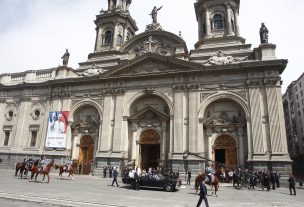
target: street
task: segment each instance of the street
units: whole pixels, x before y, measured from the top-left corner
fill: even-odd
[[[50,183],[39,183],[31,182],[27,179],[21,179],[13,176],[14,172],[11,170],[0,170],[0,206],[37,207],[42,205],[47,207],[52,206],[80,206],[82,207],[89,206],[137,207],[152,207],[159,206],[182,207],[191,207],[195,206],[199,198],[195,193],[193,184],[189,186],[183,185],[179,191],[175,192],[165,192],[160,190],[142,189],[138,191],[133,190],[130,186],[124,185],[119,178],[119,187],[111,187],[112,180],[109,178],[103,178],[91,176],[84,176],[76,175],[73,181],[64,174],[63,179],[59,181],[57,173],[51,173]],[[298,207],[303,206],[304,200],[304,189],[297,189],[297,196],[290,196],[288,188],[282,188],[268,192],[258,188],[255,190],[237,190],[232,188],[231,184],[220,184],[220,190],[217,197],[215,197],[208,186],[208,199],[210,207],[228,207],[232,206],[247,207],[251,206],[268,207],[272,206],[283,207]],[[38,180],[42,180],[42,176],[38,176]]]

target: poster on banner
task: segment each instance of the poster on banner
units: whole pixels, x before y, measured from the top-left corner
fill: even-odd
[[[66,146],[66,135],[68,122],[68,118],[69,112],[67,111],[63,111],[59,112],[57,111],[55,112],[51,112],[49,113],[47,137],[46,140],[46,148],[65,148]]]

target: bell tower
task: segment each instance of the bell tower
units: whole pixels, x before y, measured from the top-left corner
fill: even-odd
[[[133,37],[138,29],[135,22],[131,16],[129,12],[129,8],[133,0],[108,0],[108,9],[105,11],[101,10],[99,16],[98,14],[95,21],[96,27],[96,38],[94,52],[118,51],[123,44],[127,41]]]
[[[218,1],[210,0],[198,0],[195,4],[195,8],[198,25],[198,30],[199,40],[202,38],[213,38],[231,36],[235,36],[240,37],[238,15],[239,17],[239,8],[240,0],[216,0]]]
[[[198,22],[198,41],[195,45],[195,50],[192,50],[189,59],[196,62],[203,62],[213,56],[219,53],[219,50],[222,54],[229,55],[235,57],[244,57],[249,56],[251,45],[249,44],[245,44],[245,39],[240,36],[239,20],[239,16],[240,0],[197,0],[194,4],[196,14],[196,18]]]

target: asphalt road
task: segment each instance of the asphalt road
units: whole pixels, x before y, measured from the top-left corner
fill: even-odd
[[[22,206],[26,207],[30,206],[34,207],[43,206],[47,207],[52,206],[95,207],[153,207],[160,207],[164,206],[175,207],[191,207],[195,206],[199,198],[195,193],[193,186],[183,186],[178,192],[166,192],[159,190],[142,189],[137,192],[130,187],[119,182],[120,187],[111,187],[112,180],[108,178],[104,178],[89,176],[75,176],[75,180],[68,179],[66,173],[63,180],[57,180],[57,174],[51,174],[51,179],[49,184],[45,183],[35,183],[25,179],[14,178],[12,170],[0,170],[0,206]],[[259,207],[302,207],[304,202],[304,189],[297,189],[297,196],[290,196],[288,188],[282,188],[268,192],[260,189],[252,190],[237,190],[231,187],[231,184],[221,184],[217,197],[211,194],[210,189],[208,192],[208,199],[211,207],[250,207],[254,206]],[[41,175],[37,178],[41,181]]]

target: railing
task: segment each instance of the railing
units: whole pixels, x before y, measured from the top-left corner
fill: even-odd
[[[51,78],[52,74],[52,72],[37,72],[36,75],[36,79],[46,79]]]
[[[15,75],[13,76],[12,74],[11,78],[11,82],[19,82],[24,80],[25,79],[25,75],[23,74],[18,74],[20,75]]]

